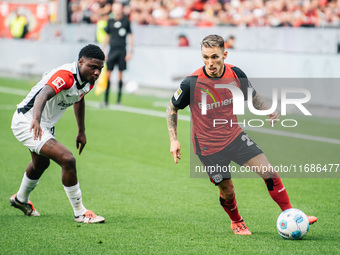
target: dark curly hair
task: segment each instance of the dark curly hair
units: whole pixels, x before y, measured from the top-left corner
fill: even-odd
[[[78,60],[83,57],[88,58],[93,58],[105,61],[105,55],[101,48],[96,45],[92,44],[89,44],[87,45],[81,49],[79,53]]]

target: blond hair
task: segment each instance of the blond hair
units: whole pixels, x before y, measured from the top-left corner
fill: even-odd
[[[201,43],[201,48],[204,47],[212,48],[214,47],[218,47],[224,50],[224,40],[221,36],[217,35],[209,35],[204,38]]]

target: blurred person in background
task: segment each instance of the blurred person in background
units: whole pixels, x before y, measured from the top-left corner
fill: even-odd
[[[103,0],[99,0],[98,2],[99,4],[99,8],[91,17],[92,22],[97,24],[96,25],[96,41],[99,43],[103,43],[105,39],[106,35],[105,28],[107,25],[108,20],[111,12],[112,1]]]
[[[267,26],[274,27],[282,26],[305,27],[323,27],[327,26],[340,27],[339,20],[340,4],[336,0],[304,1],[280,1],[270,0],[266,1],[262,0],[251,1],[233,0],[221,0],[217,1],[195,0],[188,1],[180,0],[169,1],[161,0],[116,0],[124,5],[131,8],[131,22],[143,25],[158,25],[162,26],[177,25],[209,26],[226,25],[241,27],[263,27]],[[69,22],[72,16],[73,22],[79,23],[83,22],[96,23],[96,19],[94,17],[102,4],[113,2],[110,0],[70,0],[69,5]]]
[[[225,42],[225,49],[234,49],[235,37],[232,35],[230,35]]]
[[[57,28],[56,28],[53,33],[53,35],[48,39],[51,41],[56,42],[60,42],[60,43],[65,41],[65,39],[62,33],[61,29]]]
[[[10,24],[10,31],[13,38],[17,39],[21,39],[25,37],[28,32],[28,24],[27,20],[25,16],[20,14],[18,10],[17,9],[14,13],[14,17],[11,21]]]
[[[107,72],[107,80],[108,78],[107,86],[104,97],[104,104],[106,107],[109,103],[109,97],[111,81],[110,82],[111,75],[115,65],[118,65],[118,89],[117,104],[121,104],[122,91],[123,87],[123,72],[127,67],[127,63],[125,63],[131,59],[133,53],[134,39],[131,28],[130,22],[128,16],[124,15],[123,8],[123,4],[119,3],[113,3],[112,8],[112,18],[109,19],[107,25],[104,30],[107,34],[104,40],[103,47],[103,51],[106,52],[106,47],[109,43],[110,48],[109,52],[106,56]],[[126,49],[127,43],[127,36],[129,44],[128,53]]]
[[[181,33],[178,37],[178,46],[181,47],[186,47],[190,46],[189,40],[188,39],[186,35],[182,34]]]

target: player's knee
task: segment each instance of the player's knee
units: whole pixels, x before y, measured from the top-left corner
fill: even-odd
[[[221,197],[228,200],[233,198],[235,194],[234,192],[235,190],[234,191],[234,186],[232,185],[224,186],[226,185],[222,185],[218,188],[220,188]]]
[[[43,171],[47,169],[48,168],[50,164],[50,160],[45,160],[47,161],[43,161],[39,166],[40,170],[44,170]]]
[[[50,160],[45,160],[43,161],[35,162],[31,161],[28,166],[26,170],[27,173],[29,173],[29,178],[34,179],[39,179],[40,177],[47,168],[48,168],[50,164]]]
[[[29,164],[27,168],[28,169],[32,169],[34,171],[38,171],[40,172],[45,170],[49,167],[50,163],[50,160],[48,159],[44,160],[34,161],[31,161]]]
[[[61,164],[63,168],[70,169],[75,169],[76,164],[76,160],[74,156],[70,153],[66,153],[62,155],[61,160]]]

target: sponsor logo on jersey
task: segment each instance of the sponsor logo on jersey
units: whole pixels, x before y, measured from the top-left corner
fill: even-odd
[[[119,21],[117,21],[113,24],[114,28],[120,28],[122,25],[123,24]]]
[[[66,83],[62,78],[58,76],[53,82],[52,80],[52,84],[58,89],[60,89],[62,86],[66,84]]]
[[[226,99],[221,101],[213,102],[215,103],[206,104],[206,109],[207,111],[211,109],[217,108],[223,106],[227,106],[231,104],[232,104],[233,98],[229,98],[231,99]],[[198,103],[199,108],[202,109],[202,103]]]
[[[201,109],[201,113],[202,115],[206,115],[208,110],[226,105],[232,104],[232,98],[228,99],[226,99],[222,101],[221,98],[216,90],[217,83],[216,85],[215,83],[215,89],[214,87],[211,87],[210,85],[209,89],[205,89],[201,87],[199,87],[197,88],[201,90],[201,97],[202,103],[198,103],[199,108]],[[207,96],[209,95],[211,97],[214,103],[208,104],[207,103]],[[237,86],[236,82],[232,82],[228,84],[232,86]],[[207,84],[200,82],[196,82],[199,84],[206,86],[208,86]],[[209,90],[210,88],[211,92]]]
[[[73,105],[73,103],[68,103],[61,101],[63,102],[61,102],[57,104],[63,108],[61,109],[65,109]]]
[[[118,30],[118,34],[122,37],[124,37],[127,33],[127,32],[125,28],[121,28]]]
[[[203,97],[204,96],[209,95],[213,100],[216,107],[217,107],[217,103],[215,98],[214,97],[212,93],[210,93],[208,89],[204,89],[200,87],[198,87],[198,89],[202,90],[202,99]],[[218,99],[221,104],[221,99],[219,95],[215,89],[211,88],[212,91],[214,92]]]
[[[182,93],[182,91],[179,87],[178,90],[174,93],[174,97],[176,101]]]

